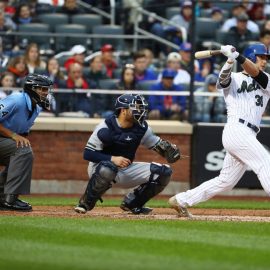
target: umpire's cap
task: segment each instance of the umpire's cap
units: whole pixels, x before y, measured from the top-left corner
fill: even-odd
[[[256,56],[264,55],[268,57],[269,60],[270,56],[268,48],[263,44],[261,43],[256,43],[249,46],[245,49],[243,53],[245,57],[249,59],[253,62],[255,63],[256,61]]]

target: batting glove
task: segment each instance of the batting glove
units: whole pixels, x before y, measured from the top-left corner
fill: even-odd
[[[236,51],[235,47],[234,47],[231,45],[224,45],[226,46],[221,46],[221,52],[224,56],[228,57],[229,60],[234,61],[239,55],[240,54]]]

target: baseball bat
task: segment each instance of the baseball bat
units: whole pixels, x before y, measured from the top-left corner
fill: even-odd
[[[195,58],[198,59],[202,59],[207,58],[212,56],[221,54],[221,50],[206,50],[202,51],[197,51],[195,54]]]

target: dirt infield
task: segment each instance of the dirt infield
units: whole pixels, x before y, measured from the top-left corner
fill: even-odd
[[[187,218],[179,218],[175,210],[167,208],[156,208],[148,215],[133,215],[123,211],[117,207],[97,207],[91,211],[85,214],[79,214],[74,211],[72,207],[66,206],[34,206],[32,212],[0,211],[0,216],[22,216],[45,217],[53,217],[76,218],[97,218],[120,219],[137,220],[135,219],[156,220],[187,220]],[[191,220],[210,221],[226,221],[249,222],[270,222],[270,210],[250,210],[228,209],[192,209],[191,207],[190,211],[195,217]]]

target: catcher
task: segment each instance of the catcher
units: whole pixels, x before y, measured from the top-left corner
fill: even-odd
[[[113,186],[127,189],[136,187],[133,191],[126,195],[120,206],[122,210],[130,212],[133,214],[149,214],[153,209],[144,207],[145,203],[158,194],[166,187],[170,180],[172,171],[169,165],[164,164],[140,162],[133,162],[137,150],[140,144],[155,151],[165,158],[168,163],[173,163],[180,159],[180,152],[176,145],[170,143],[153,134],[152,130],[145,120],[148,110],[148,105],[144,97],[140,95],[128,94],[124,94],[117,98],[115,105],[115,113],[107,118],[97,126],[88,141],[84,151],[84,159],[89,161],[88,173],[90,178],[84,194],[80,198],[79,203],[75,208],[76,212],[84,214],[88,211],[92,210],[99,199],[102,202],[101,196],[109,189]]]

